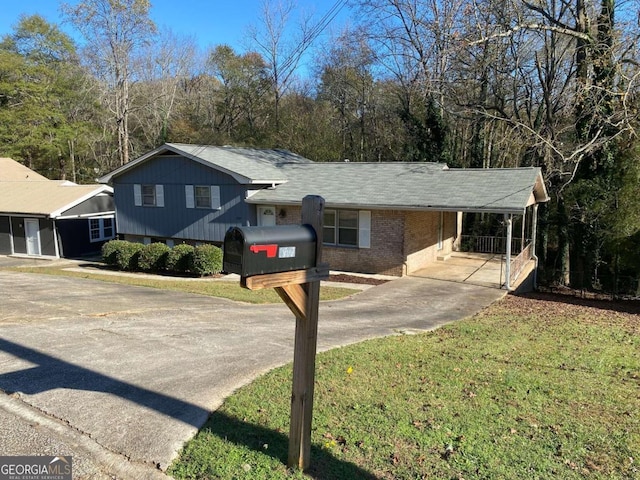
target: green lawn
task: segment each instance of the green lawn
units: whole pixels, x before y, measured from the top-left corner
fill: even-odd
[[[422,335],[388,337],[318,354],[311,467],[306,475],[286,470],[290,398],[291,366],[276,369],[231,396],[180,454],[169,473],[179,479],[271,479],[276,478],[363,479],[635,479],[640,478],[640,315],[609,310],[606,303],[599,306],[575,306],[558,297],[526,298],[509,296],[474,317]]]
[[[110,275],[97,273],[72,271],[57,267],[14,267],[10,270],[29,273],[47,274],[89,279],[121,284],[156,288],[226,298],[236,301],[259,304],[268,303],[278,303],[282,301],[273,289],[267,289],[252,291],[240,287],[239,282],[223,281],[195,281],[191,279],[182,279],[172,280],[167,277],[157,277],[141,275],[130,276]],[[348,288],[322,286],[320,292],[321,300],[335,300],[347,297],[360,291]]]

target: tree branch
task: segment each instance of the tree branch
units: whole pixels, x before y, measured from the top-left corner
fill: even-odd
[[[582,33],[570,28],[536,23],[529,23],[514,26],[508,30],[490,35],[471,42],[467,42],[467,46],[473,46],[489,42],[494,39],[508,37],[512,36],[518,32],[524,30],[551,31],[551,32],[558,33],[580,39],[587,42],[591,42],[592,40],[591,36],[585,33]]]

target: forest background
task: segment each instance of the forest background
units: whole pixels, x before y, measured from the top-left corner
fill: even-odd
[[[640,142],[638,138],[640,2],[628,0],[337,0],[320,17],[307,15],[290,0],[265,1],[253,24],[247,24],[245,49],[222,44],[201,49],[193,38],[173,32],[170,25],[157,26],[151,19],[152,3],[147,0],[85,0],[72,4],[60,3],[61,14],[74,36],[39,15],[24,16],[0,42],[0,155],[14,158],[47,177],[85,183],[166,142],[284,148],[316,161],[388,162],[444,162],[453,167],[478,168],[541,167],[551,200],[541,208],[538,241],[543,282],[638,296],[640,289]],[[500,233],[503,219],[488,215],[468,217],[465,227],[474,235]],[[344,7],[351,13],[350,24],[329,38],[320,35]]]

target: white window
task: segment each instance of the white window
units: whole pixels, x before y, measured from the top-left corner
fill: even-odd
[[[142,185],[142,206],[156,206],[156,194],[155,185]]]
[[[134,184],[134,203],[136,206],[157,207],[164,207],[164,190],[163,185],[147,184]]]
[[[195,186],[194,190],[195,192],[195,208],[211,208],[211,188],[208,186]]]
[[[367,211],[343,210],[325,210],[324,217],[323,240],[324,244],[365,248],[370,248],[371,212]]]
[[[200,185],[185,185],[185,192],[186,208],[199,208],[219,210],[221,209],[220,186]]]
[[[90,241],[95,242],[107,240],[111,239],[115,237],[114,221],[113,218],[93,218],[88,220],[89,222],[89,227]]]

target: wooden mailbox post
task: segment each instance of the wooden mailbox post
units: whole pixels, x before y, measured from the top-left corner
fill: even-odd
[[[315,232],[315,265],[303,269],[253,275],[241,277],[241,286],[253,290],[273,287],[278,294],[296,317],[291,405],[289,451],[288,456],[288,467],[307,469],[310,463],[311,434],[317,339],[320,281],[329,277],[329,266],[321,262],[324,207],[324,201],[322,197],[310,195],[303,199],[302,205],[301,224],[311,226]],[[267,256],[271,255],[267,247],[277,247],[273,245],[252,246],[250,252],[264,252]],[[275,235],[278,227],[272,227]],[[225,253],[227,248],[225,238]]]

